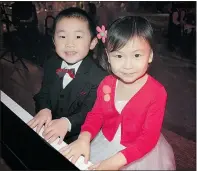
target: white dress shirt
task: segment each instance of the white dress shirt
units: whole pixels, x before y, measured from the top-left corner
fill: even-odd
[[[73,69],[71,68],[75,69],[75,75],[79,67],[82,62],[82,60],[78,62],[77,63],[72,65],[68,65],[65,61],[62,62],[61,69]],[[66,73],[63,78],[63,85],[62,83],[63,89],[74,79],[70,77],[68,73]],[[68,129],[68,130],[70,133],[72,126],[70,122],[66,117],[61,117],[64,118],[68,121],[69,124]]]
[[[62,62],[61,69],[73,69],[71,68],[75,69],[75,75],[77,71],[82,61],[83,60],[80,61],[73,65],[69,65],[64,61]],[[63,89],[74,79],[70,77],[68,73],[67,72],[63,78],[63,86],[62,84],[63,88]]]

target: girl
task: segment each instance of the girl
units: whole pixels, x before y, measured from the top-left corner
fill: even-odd
[[[97,92],[97,98],[94,106],[91,112],[89,112],[83,125],[78,140],[60,150],[63,155],[68,158],[72,158],[74,164],[80,155],[85,155],[85,161],[89,160],[95,164],[88,169],[105,170],[117,170],[121,169],[126,170],[145,170],[149,169],[164,170],[162,169],[172,170],[176,169],[175,164],[174,155],[171,147],[160,132],[163,120],[165,110],[167,94],[163,85],[157,81],[147,73],[148,66],[153,61],[153,50],[152,37],[153,31],[151,26],[147,20],[141,17],[128,16],[117,20],[113,23],[108,31],[107,39],[104,40],[104,30],[99,30],[103,33],[98,37],[102,37],[103,42],[106,42],[106,56],[103,56],[102,65],[112,73],[104,79],[99,86]]]

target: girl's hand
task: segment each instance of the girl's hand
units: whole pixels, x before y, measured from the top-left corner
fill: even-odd
[[[36,126],[37,127],[36,130],[36,131],[38,134],[45,123],[45,127],[47,127],[47,126],[52,119],[52,117],[51,110],[47,109],[43,109],[39,111],[34,118],[27,123],[27,125],[31,127],[33,130]]]
[[[104,160],[99,163],[93,165],[88,168],[90,170],[120,170],[120,168],[124,166],[126,163],[127,162],[126,159],[122,153],[117,153],[117,154],[108,159]]]
[[[78,159],[81,155],[83,155],[85,159],[84,162],[87,164],[89,160],[90,154],[90,140],[89,140],[90,138],[79,136],[79,138],[75,141],[67,146],[62,148],[61,150],[60,148],[60,153],[65,156],[68,160],[71,159],[71,161],[74,165]],[[72,156],[72,160],[71,158]]]
[[[93,165],[88,168],[88,170],[119,170],[120,168],[115,164],[117,163],[113,163],[109,160],[111,159],[108,159],[103,161]]]
[[[60,138],[59,142],[57,143],[60,144],[62,143],[64,138],[67,133],[68,129],[68,121],[66,119],[62,118],[60,119],[58,119],[52,120],[44,130],[42,134],[45,140],[49,142],[47,143],[52,143],[58,138]]]

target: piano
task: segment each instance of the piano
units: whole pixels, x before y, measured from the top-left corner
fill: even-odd
[[[84,161],[84,157],[82,156],[79,158],[75,165],[65,158],[58,150],[63,147],[67,145],[65,142],[58,144],[58,139],[51,144],[50,144],[42,138],[43,127],[38,135],[35,131],[36,129],[31,129],[26,123],[33,118],[32,116],[13,100],[2,91],[0,91],[1,95],[1,128],[2,132],[1,137],[2,154],[1,152],[2,157],[8,165],[12,170],[87,170],[91,163],[85,164]]]

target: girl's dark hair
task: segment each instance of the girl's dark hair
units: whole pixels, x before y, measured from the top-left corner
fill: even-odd
[[[151,24],[145,18],[138,16],[125,16],[127,17],[120,18],[114,21],[111,25],[108,30],[106,42],[106,47],[107,52],[112,52],[118,50],[122,48],[126,45],[129,40],[136,36],[142,38],[147,41],[152,49],[153,49],[153,30]],[[98,56],[99,62],[102,67],[109,72],[111,72],[110,65],[109,66],[107,55],[104,48],[102,49],[105,51],[99,51],[100,53],[96,56]]]
[[[56,17],[53,25],[53,36],[54,36],[57,23],[63,18],[77,18],[85,21],[89,23],[88,24],[92,40],[96,35],[96,31],[95,27],[96,28],[95,24],[90,17],[86,12],[86,11],[83,10],[79,8],[73,7],[66,9],[61,11]]]

